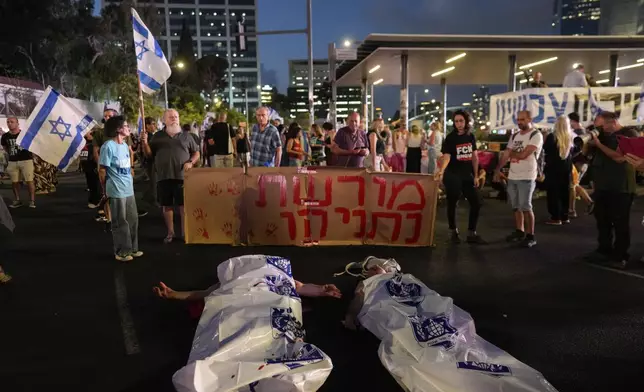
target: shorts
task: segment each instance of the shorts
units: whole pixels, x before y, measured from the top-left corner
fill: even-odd
[[[508,199],[513,209],[520,211],[527,212],[532,210],[532,197],[535,190],[536,184],[534,180],[513,180],[509,179],[507,187],[507,193]]]
[[[183,189],[184,181],[182,180],[168,179],[170,180],[162,180],[157,182],[157,200],[162,207],[184,206],[184,194]]]
[[[20,182],[21,175],[25,182],[34,182],[34,164],[33,160],[24,160],[22,161],[11,161],[9,162],[6,170],[9,175],[11,179],[12,183],[16,183]]]
[[[573,189],[580,184],[580,174],[575,166],[573,165],[571,171],[572,169],[571,178],[571,182],[570,186],[572,190]]]

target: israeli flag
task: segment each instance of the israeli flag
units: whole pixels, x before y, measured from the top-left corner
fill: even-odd
[[[132,8],[132,17],[135,52],[137,59],[137,67],[142,91],[148,94],[152,94],[159,90],[163,84],[167,81],[171,74],[171,69],[161,48],[139,16],[137,12]]]
[[[268,111],[268,117],[269,121],[272,121],[276,119],[280,121],[282,123],[284,123],[283,118],[281,118],[278,112],[272,108],[271,107],[267,107]]]
[[[601,108],[599,104],[594,97],[591,92],[591,91],[590,87],[588,91],[589,99],[589,103],[591,115],[591,118],[594,120],[596,116],[597,116],[602,113],[603,109]]]
[[[65,172],[69,166],[79,155],[85,144],[84,135],[97,125],[93,118],[75,106],[66,98],[50,87],[48,87],[35,108],[27,120],[27,130],[20,133],[17,140],[19,146],[37,155],[44,160]]]

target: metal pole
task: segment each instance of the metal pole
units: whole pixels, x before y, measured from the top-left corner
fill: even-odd
[[[374,89],[374,85],[375,84],[371,83],[370,88],[371,103],[370,110],[370,120],[371,122],[375,121],[375,100]]]
[[[515,92],[516,90],[516,77],[515,75],[517,67],[517,58],[515,54],[512,54],[508,56],[509,71],[508,78],[508,91],[511,92]]]
[[[417,109],[417,92],[415,92],[414,95],[414,104],[413,111],[414,117],[418,116]]]
[[[405,52],[403,52],[400,57],[401,61],[401,75],[400,98],[400,120],[401,126],[408,130],[409,124],[408,99],[409,99],[408,88],[408,54]]]
[[[330,43],[328,48],[329,70],[329,81],[331,88],[331,100],[329,103],[329,116],[331,124],[333,124],[334,129],[337,128],[337,122],[336,101],[337,97],[336,74],[336,62],[335,43]]]
[[[369,121],[368,117],[369,115],[368,100],[367,96],[368,94],[368,90],[367,79],[363,78],[361,83],[362,105],[362,116],[364,119],[364,130],[370,129],[369,128]]]
[[[166,80],[166,83],[164,85],[165,105],[166,110],[169,109],[168,94],[168,83]]]
[[[441,84],[442,106],[442,120],[444,129],[446,129],[447,125],[447,87],[446,78],[441,78]]]
[[[610,64],[609,85],[615,87],[617,87],[617,78],[618,58],[618,54],[614,53],[613,52],[610,56]]]
[[[309,112],[309,126],[311,127],[314,123],[314,97],[313,64],[313,57],[312,34],[312,0],[307,0],[307,33],[308,55],[308,90]]]
[[[232,58],[232,44],[231,39],[230,16],[230,11],[229,4],[230,0],[228,0],[226,5],[227,5],[225,13],[227,48],[228,72],[228,78],[229,100],[229,108],[234,110],[233,91],[233,80],[232,71],[233,67]]]
[[[249,110],[248,97],[248,88],[247,86],[244,90],[244,91],[245,111],[247,124],[250,122]]]

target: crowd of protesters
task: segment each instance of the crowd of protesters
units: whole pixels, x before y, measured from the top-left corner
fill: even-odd
[[[332,124],[313,125],[307,132],[295,121],[285,125],[278,119],[269,119],[269,108],[261,107],[255,111],[256,123],[249,130],[246,123],[230,124],[224,112],[206,120],[201,132],[190,125],[181,125],[178,112],[171,109],[163,114],[163,128],[158,131],[156,119],[146,118],[140,135],[133,134],[125,118],[112,109],[105,110],[103,124],[86,135],[86,146],[81,155],[81,169],[86,175],[89,208],[98,209],[97,221],[105,222],[113,237],[114,257],[120,261],[130,261],[144,254],[138,247],[138,219],[148,213],[137,207],[134,190],[134,167],[136,157],[144,171],[143,196],[139,203],[162,209],[167,232],[164,243],[184,238],[183,182],[185,173],[195,167],[230,168],[234,167],[325,166],[364,168],[374,171],[432,174],[441,185],[447,200],[446,209],[452,244],[462,241],[456,223],[457,206],[463,197],[470,206],[466,242],[483,246],[486,242],[476,231],[482,206],[480,189],[488,182],[486,170],[479,165],[479,145],[473,133],[471,116],[465,111],[456,111],[452,116],[453,130],[444,136],[441,122],[430,123],[427,131],[415,125],[409,130],[375,119],[366,130],[358,113],[352,113],[346,118],[344,126],[336,130]],[[586,213],[596,215],[599,246],[588,260],[613,262],[625,267],[629,259],[630,233],[628,219],[635,189],[635,171],[644,168],[644,160],[635,156],[623,156],[618,150],[618,137],[637,137],[636,131],[621,126],[615,113],[602,112],[588,130],[582,127],[576,114],[559,117],[552,132],[534,129],[529,111],[522,111],[517,116],[518,131],[510,136],[506,149],[499,153],[497,165],[490,170],[491,184],[505,194],[513,212],[515,228],[506,240],[530,248],[536,245],[535,220],[532,201],[538,187],[545,188],[547,195],[548,225],[563,226],[578,215],[575,206],[578,197],[587,203]],[[2,136],[2,144],[9,157],[8,171],[12,180],[15,199],[9,207],[17,208],[22,205],[19,193],[22,179],[29,189],[30,207],[35,207],[34,164],[32,154],[11,143],[20,132],[16,120],[8,119],[10,132]],[[580,183],[588,172],[592,173],[592,196]],[[179,213],[180,236],[176,235],[174,214]],[[0,270],[0,281],[9,276]]]

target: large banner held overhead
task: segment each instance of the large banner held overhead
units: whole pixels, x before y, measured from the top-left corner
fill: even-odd
[[[438,187],[432,176],[397,173],[370,173],[363,169],[325,168],[249,168],[247,175],[239,169],[195,169],[187,173],[184,186],[185,204],[186,242],[191,244],[270,245],[363,245],[428,246],[433,244],[435,215]]]
[[[642,124],[642,119],[638,119],[638,109],[640,101],[641,89],[638,85],[634,87],[604,87],[582,88],[552,88],[528,89],[516,92],[495,95],[490,98],[490,113],[491,129],[510,129],[517,128],[517,116],[520,111],[527,110],[531,112],[535,126],[541,128],[553,128],[558,116],[568,114],[572,112],[579,114],[582,124],[589,125],[599,111],[611,111],[616,112],[620,119],[620,123],[625,126]]]

